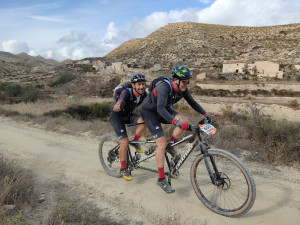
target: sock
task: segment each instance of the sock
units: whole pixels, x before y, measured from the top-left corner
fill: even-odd
[[[173,136],[172,136],[170,140],[171,141],[175,141],[175,142],[179,140]]]
[[[165,177],[164,171],[164,167],[160,168],[158,166],[158,169],[159,181],[163,180]]]
[[[125,169],[126,167],[126,161],[120,161],[121,163],[121,170]]]
[[[139,140],[141,136],[140,136],[136,134],[135,135],[133,140],[136,141],[138,141]]]

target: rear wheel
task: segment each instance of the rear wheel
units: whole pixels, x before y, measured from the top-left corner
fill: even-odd
[[[100,141],[99,148],[99,152],[98,150],[100,162],[104,170],[111,176],[117,177],[121,177],[120,170],[119,150],[120,144],[119,140],[116,134],[112,133],[110,133],[103,136]]]
[[[250,172],[243,162],[231,153],[220,149],[208,149],[207,161],[212,171],[214,179],[217,183],[213,184],[209,175],[208,172],[203,154],[198,155],[194,160],[191,167],[191,181],[195,192],[198,197],[208,208],[217,213],[224,215],[224,216],[235,217],[242,215],[249,211],[254,203],[256,195],[255,183]],[[212,164],[212,159],[213,159],[218,170],[215,170]]]

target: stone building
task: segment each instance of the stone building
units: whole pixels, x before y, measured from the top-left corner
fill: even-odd
[[[228,60],[230,61],[225,61],[223,64],[223,73],[238,73],[245,74],[243,73],[248,72],[252,75],[257,74],[262,77],[267,77],[278,78],[282,79],[283,77],[283,71],[279,71],[279,63],[277,63],[269,61],[256,61],[255,63],[249,64],[242,60]]]
[[[245,73],[246,66],[246,62],[243,60],[228,60],[223,63],[223,73]]]
[[[247,64],[247,68],[246,71],[250,73],[252,75],[256,74],[257,73],[257,69],[255,64]]]
[[[269,62],[271,61],[256,61],[255,63],[257,70],[258,73],[262,76],[273,77],[277,77],[277,75],[279,71],[279,63]]]
[[[96,71],[97,71],[101,70],[105,68],[105,64],[101,61],[100,60],[96,60],[92,62],[92,64]]]

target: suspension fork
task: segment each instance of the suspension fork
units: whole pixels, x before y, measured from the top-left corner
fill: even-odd
[[[215,185],[217,185],[217,184],[216,180],[218,180],[220,177],[215,161],[213,157],[214,156],[208,155],[208,150],[210,147],[208,143],[204,141],[203,140],[202,135],[201,137],[200,131],[197,131],[197,135],[199,140],[200,148],[201,152],[202,152],[205,164],[209,175],[212,183]],[[209,159],[214,170],[212,171],[211,167],[209,163]],[[215,178],[213,171],[215,171],[216,176],[216,178]]]

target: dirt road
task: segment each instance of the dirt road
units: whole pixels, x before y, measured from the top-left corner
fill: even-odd
[[[98,158],[98,140],[87,135],[77,136],[56,133],[43,130],[38,127],[17,123],[8,118],[0,117],[0,152],[6,157],[21,160],[25,167],[35,171],[39,180],[60,181],[70,186],[70,190],[79,187],[83,197],[97,204],[97,206],[106,210],[112,218],[119,220],[123,218],[129,219],[134,224],[166,224],[166,216],[174,220],[168,224],[184,224],[217,225],[240,225],[265,224],[280,225],[284,224],[291,225],[299,224],[300,218],[300,174],[297,169],[285,167],[272,167],[255,163],[246,162],[253,174],[256,183],[257,191],[256,201],[252,209],[245,216],[238,218],[229,218],[215,214],[205,207],[197,198],[190,184],[188,173],[182,173],[178,179],[172,181],[172,185],[177,191],[173,194],[165,194],[156,184],[156,174],[134,170],[133,175],[133,180],[129,182],[124,180],[108,176],[101,167]],[[45,190],[46,202],[52,201]],[[190,166],[186,164],[183,171],[188,171]],[[38,225],[40,221],[35,221]]]

